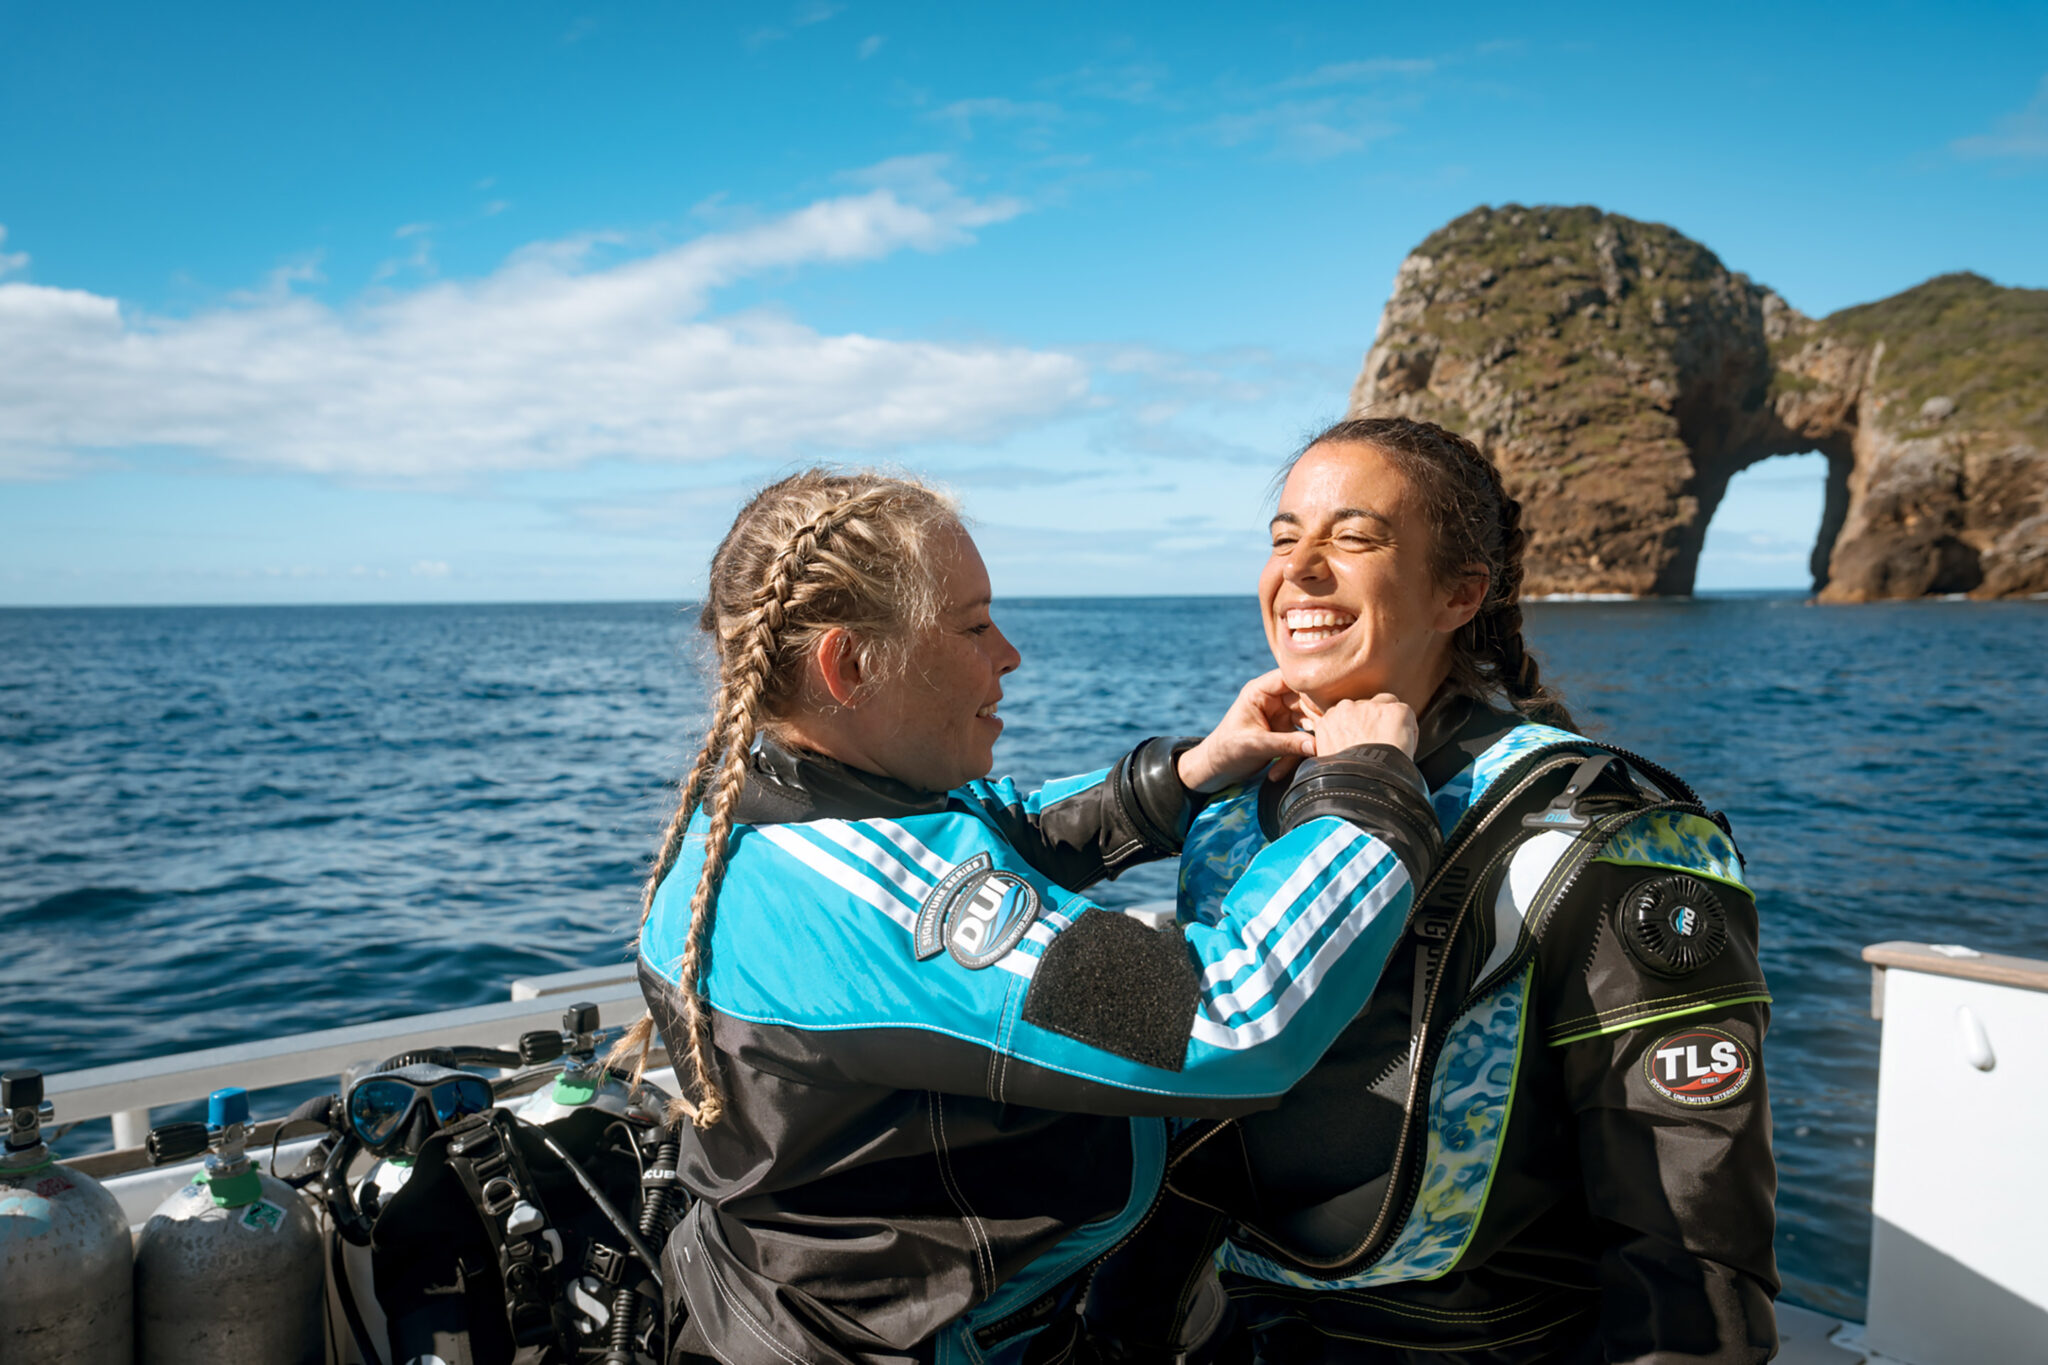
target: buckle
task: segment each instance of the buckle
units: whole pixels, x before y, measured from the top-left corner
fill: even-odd
[[[1601,772],[1614,761],[1614,755],[1602,753],[1586,758],[1573,772],[1564,790],[1544,809],[1525,816],[1521,823],[1527,829],[1560,829],[1575,832],[1588,828],[1591,822],[1575,810],[1577,802]]]
[[[485,1181],[479,1188],[479,1200],[484,1212],[494,1217],[502,1216],[511,1210],[519,1201],[519,1192],[517,1187],[509,1178],[498,1176]]]
[[[587,1244],[584,1260],[584,1270],[609,1285],[618,1286],[625,1271],[627,1258],[624,1253],[602,1243],[593,1241]]]

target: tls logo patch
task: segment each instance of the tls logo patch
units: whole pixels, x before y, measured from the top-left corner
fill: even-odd
[[[1730,1101],[1746,1089],[1754,1070],[1749,1050],[1737,1039],[1721,1030],[1704,1027],[1676,1032],[1656,1042],[1645,1054],[1643,1071],[1652,1088],[1668,1100],[1687,1107],[1715,1106]]]
[[[982,853],[952,868],[923,901],[915,934],[915,956],[922,961],[944,950],[967,969],[978,970],[990,965],[1012,950],[1038,918],[1043,903],[1033,886],[1010,873],[994,869],[989,854]]]

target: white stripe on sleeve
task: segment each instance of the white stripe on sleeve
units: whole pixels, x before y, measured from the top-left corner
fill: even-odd
[[[917,913],[904,906],[898,896],[888,887],[847,864],[796,832],[799,826],[779,825],[759,825],[754,831],[861,901],[881,911],[907,931],[915,933]]]

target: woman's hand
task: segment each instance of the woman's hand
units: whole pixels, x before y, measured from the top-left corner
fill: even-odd
[[[1419,727],[1415,711],[1391,693],[1381,693],[1369,699],[1340,701],[1323,712],[1307,716],[1303,723],[1314,731],[1316,756],[1328,756],[1359,745],[1375,743],[1393,745],[1413,759],[1419,740]]]
[[[1193,791],[1211,793],[1245,780],[1275,760],[1297,760],[1317,753],[1317,737],[1300,731],[1301,700],[1282,682],[1277,668],[1248,682],[1213,731],[1178,760],[1178,773],[1183,784]],[[1296,763],[1287,761],[1283,766],[1290,772]]]

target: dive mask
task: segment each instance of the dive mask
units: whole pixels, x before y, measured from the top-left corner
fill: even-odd
[[[474,1073],[432,1063],[417,1063],[360,1077],[348,1090],[345,1105],[349,1127],[367,1150],[382,1157],[397,1151],[416,1153],[426,1136],[460,1117],[489,1110],[495,1101],[490,1081]]]

